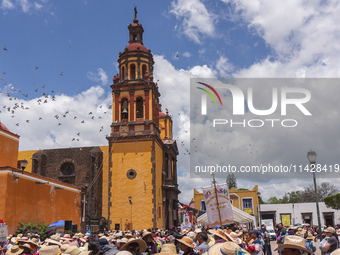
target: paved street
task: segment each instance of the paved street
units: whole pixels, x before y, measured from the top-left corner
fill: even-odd
[[[274,251],[277,247],[276,241],[272,241],[270,242],[271,246],[272,254],[275,255],[279,254],[276,252],[278,251]],[[321,255],[321,252],[319,248],[318,249],[319,243],[319,241],[318,241],[314,244],[316,244],[317,249],[315,253],[315,255]]]

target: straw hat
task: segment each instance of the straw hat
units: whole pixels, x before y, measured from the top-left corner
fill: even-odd
[[[12,243],[14,243],[18,240],[17,239],[16,237],[12,237],[11,240]]]
[[[146,242],[142,239],[138,239],[130,238],[127,243],[122,246],[120,250],[121,251],[122,251],[126,250],[129,245],[133,243],[137,243],[139,245],[140,251],[141,253],[145,251],[147,247]]]
[[[151,234],[153,233],[147,231],[143,232],[142,238],[143,238],[149,235],[153,235]]]
[[[335,229],[333,227],[329,227],[323,231],[326,233],[336,233]]]
[[[223,231],[219,229],[217,230],[210,230],[210,234],[211,232],[212,234],[217,236],[227,241],[229,241],[227,237],[223,232]]]
[[[159,254],[173,255],[177,255],[176,248],[177,247],[173,244],[163,244],[161,251]]]
[[[120,252],[116,253],[116,255],[131,255],[133,254],[127,251],[118,251]]]
[[[39,251],[39,255],[56,255],[61,252],[60,251],[59,247],[54,245],[50,245],[52,246],[42,246],[42,247]]]
[[[61,237],[57,235],[54,235],[50,236],[51,237],[47,239],[46,238],[45,243],[50,243],[54,244],[61,245],[60,238]]]
[[[62,252],[62,255],[66,254],[73,255],[77,255],[81,253],[81,251],[78,247],[74,246],[71,246],[67,248],[63,254]]]
[[[211,237],[208,235],[208,240],[207,241],[209,246],[211,246],[215,244],[215,239]]]
[[[297,230],[297,229],[294,225],[290,225],[288,228],[288,230]]]
[[[29,239],[27,242],[27,243],[32,244],[38,247],[41,245],[39,244],[37,238],[31,238],[33,239]]]
[[[71,246],[68,244],[63,244],[62,246],[61,244],[60,251],[61,253],[65,253],[65,251]]]
[[[296,233],[297,236],[303,235],[306,231],[301,228],[298,228],[298,231]]]
[[[340,255],[340,249],[339,248],[335,250],[329,255]]]
[[[31,248],[31,246],[27,243],[26,243],[22,245],[19,245],[19,247],[24,249],[25,248],[29,249],[30,251],[30,253],[35,254],[37,251]]]
[[[20,254],[25,250],[17,245],[13,245],[7,252],[8,255],[16,255]]]
[[[309,233],[308,231],[308,235],[306,239],[309,240],[313,240],[315,238],[310,231]]]
[[[219,243],[214,245],[208,250],[209,254],[210,255],[218,255],[223,254],[232,255],[236,255],[237,251],[238,251],[241,249],[243,253],[247,255],[249,255],[249,253],[247,251],[240,248],[240,246],[235,243],[231,242],[225,242],[223,243]]]
[[[188,238],[189,236],[193,241],[195,239],[196,235],[194,232],[191,231],[187,233]]]
[[[17,237],[20,238],[24,235],[22,234],[18,234]]]
[[[284,244],[278,247],[273,251],[275,251],[287,248],[296,249],[310,253],[314,253],[312,251],[308,250],[305,246],[305,239],[301,237],[297,236],[293,236],[290,235],[286,236],[284,240]]]
[[[241,244],[242,242],[240,238],[239,238],[237,233],[233,232],[232,232],[228,235],[232,238],[230,239],[237,244]]]
[[[193,249],[197,250],[194,245],[193,242],[193,240],[189,237],[185,236],[181,239],[176,239],[177,241],[189,247],[189,248],[193,248]]]
[[[128,241],[128,239],[126,238],[122,238],[121,240],[120,238],[120,243],[127,243]]]

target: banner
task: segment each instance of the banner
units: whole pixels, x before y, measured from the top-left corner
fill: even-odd
[[[288,226],[292,223],[291,222],[290,214],[282,214],[281,217],[281,221],[283,226]]]
[[[234,223],[233,215],[232,210],[232,206],[230,202],[229,191],[227,183],[223,184],[216,185],[216,188],[219,206],[222,224],[223,225],[227,224]],[[214,186],[203,187],[203,192],[206,208],[208,219],[209,226],[215,226],[220,225],[219,215],[218,213],[216,197]]]
[[[180,218],[181,226],[181,230],[188,230],[192,228],[192,220],[193,214],[192,216],[193,212],[191,211],[187,212],[186,212],[182,214],[181,215],[181,220]]]

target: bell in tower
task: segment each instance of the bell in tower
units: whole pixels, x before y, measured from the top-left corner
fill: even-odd
[[[129,36],[129,42],[130,44],[134,43],[138,43],[143,45],[143,41],[142,36],[144,31],[142,25],[138,23],[137,14],[137,8],[135,5],[134,9],[135,13],[135,17],[133,21],[133,24],[130,24],[128,27],[130,33]]]

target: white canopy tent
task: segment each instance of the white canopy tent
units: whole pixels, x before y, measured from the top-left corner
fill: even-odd
[[[243,225],[243,224],[247,225],[248,229],[252,228],[256,226],[256,221],[255,216],[250,215],[237,208],[233,206],[232,205],[232,209],[234,221],[238,223]],[[208,217],[206,212],[205,214],[204,214],[197,218],[197,224],[205,226],[209,225],[208,224]]]

